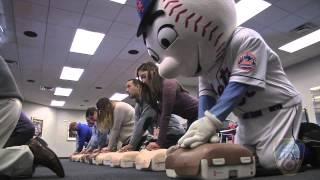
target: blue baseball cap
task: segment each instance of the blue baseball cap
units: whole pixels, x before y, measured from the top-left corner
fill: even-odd
[[[144,27],[145,27],[147,23],[148,15],[150,15],[151,12],[153,7],[154,7],[155,3],[158,0],[136,0],[136,5],[137,11],[141,20],[137,31],[137,35],[138,37],[142,34],[143,28]]]

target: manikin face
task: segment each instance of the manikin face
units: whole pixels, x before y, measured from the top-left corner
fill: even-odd
[[[127,81],[126,86],[126,91],[128,94],[130,98],[138,98],[140,95],[140,90],[137,86],[136,87],[132,81]]]
[[[149,54],[159,65],[159,74],[166,78],[173,78],[179,75],[186,76],[197,76],[207,72],[215,65],[216,61],[224,52],[227,42],[235,28],[236,20],[234,4],[234,0],[203,0],[199,1],[191,0],[184,0],[174,1],[158,0],[150,16],[149,25],[144,28],[144,40]]]

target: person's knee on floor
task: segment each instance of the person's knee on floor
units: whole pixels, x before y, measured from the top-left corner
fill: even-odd
[[[257,153],[258,159],[257,167],[259,167],[267,171],[273,172],[275,174],[293,174],[298,172],[301,170],[304,153],[305,149],[302,143],[295,143],[293,144],[289,144],[285,146],[280,146],[273,151],[275,152],[269,152]]]
[[[23,145],[27,145],[33,137],[35,132],[35,128],[32,122],[28,116],[23,112],[21,112],[18,122],[14,130],[9,139],[6,143],[4,147],[18,146]]]

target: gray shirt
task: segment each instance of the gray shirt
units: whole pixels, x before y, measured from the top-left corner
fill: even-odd
[[[0,56],[0,99],[3,98],[17,98],[21,100],[22,102],[23,98],[21,94],[13,76],[9,68],[4,59]]]
[[[144,102],[140,103],[136,103],[135,110],[135,124],[133,134],[130,141],[130,144],[136,149],[142,137],[146,131],[147,129],[150,134],[153,134],[154,121],[156,120],[157,116],[157,112],[149,105]]]
[[[156,125],[157,116],[158,114],[157,113],[151,106],[144,102],[140,103],[137,103],[135,107],[135,125],[132,137],[131,136],[130,144],[136,149],[142,137],[147,130],[149,134],[153,134],[153,129]],[[170,120],[168,126],[167,135],[183,135],[187,126],[187,120],[181,117],[174,114],[171,114]]]

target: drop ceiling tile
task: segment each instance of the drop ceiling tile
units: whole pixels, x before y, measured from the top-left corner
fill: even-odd
[[[265,28],[265,29],[259,31],[258,33],[264,38],[265,38],[266,41],[268,38],[271,38],[277,34],[279,34],[279,32],[273,29],[269,28]]]
[[[102,61],[108,64],[117,56],[118,56],[122,49],[124,49],[129,42],[129,40],[127,39],[111,36],[107,35],[103,41],[100,46],[97,50],[92,60],[93,62],[96,61]]]
[[[293,13],[302,8],[307,4],[313,0],[302,0],[304,1],[298,0],[281,0],[277,2],[276,1],[275,5],[289,12],[292,12]]]
[[[134,26],[137,28],[140,21],[136,8],[131,7],[127,6],[124,6],[121,10],[117,18],[116,17],[116,22],[127,24]]]
[[[68,61],[66,63],[67,67],[68,66],[79,68],[83,68],[84,69],[87,65],[89,61],[92,57],[92,56],[84,54],[70,52],[69,54]]]
[[[109,29],[112,23],[111,21],[106,20],[99,18],[94,17],[86,15],[82,18],[79,29],[80,28],[82,28],[88,30],[97,32],[104,33]]]
[[[17,41],[19,45],[26,45],[36,47],[42,47],[44,43],[46,27],[46,24],[38,21],[29,20],[25,20],[18,18],[16,18],[15,21],[16,29],[16,33]],[[24,35],[24,31],[32,31],[37,33],[37,37],[34,38],[28,37]]]
[[[97,80],[95,83],[94,87],[97,86],[107,87],[110,84],[119,76],[120,76],[125,69],[129,66],[127,63],[122,62],[117,59],[116,59],[109,65]]]
[[[60,26],[73,27],[78,27],[80,22],[81,14],[72,12],[59,9],[53,8],[51,8],[49,13],[48,22],[48,23]]]
[[[310,3],[303,7],[298,9],[295,13],[297,15],[306,19],[307,20],[309,20],[316,17],[320,15],[320,10],[319,12],[320,6],[320,1],[318,0],[314,0],[310,2]]]
[[[31,3],[44,6],[47,7],[49,6],[49,0],[22,0],[28,3]]]
[[[54,38],[58,41],[62,41],[60,42],[64,43],[70,44],[70,46],[76,31],[76,28],[67,27],[52,25],[54,24],[48,24],[47,29],[47,30],[46,34],[47,38]]]
[[[40,76],[41,78],[42,71],[41,67],[37,66],[25,66],[24,68],[23,66],[22,74],[23,80],[24,82],[29,79],[38,80]]]
[[[131,38],[135,36],[137,29],[136,27],[130,25],[119,23],[113,23],[111,27],[111,28],[107,34],[107,36],[121,37],[124,38]]]
[[[94,83],[100,75],[104,73],[105,69],[107,68],[107,64],[103,62],[91,62],[86,68],[81,81],[87,85],[88,86],[93,86]]]
[[[2,56],[6,59],[17,61],[19,61],[18,55],[17,44],[15,43],[7,43],[5,44],[1,47],[0,52],[1,56]]]
[[[51,0],[51,4],[50,2],[51,7],[52,7],[69,11],[78,13],[82,13],[84,10],[87,4],[87,1],[89,0]]]
[[[37,48],[24,46],[19,46],[19,53],[20,63],[22,67],[22,68],[35,66],[38,67],[42,65],[43,56],[43,52]]]
[[[312,24],[313,23],[319,27],[320,25],[320,15],[316,17],[311,20]]]
[[[263,25],[268,26],[272,25],[273,23],[281,21],[283,18],[289,15],[289,13],[283,10],[278,7],[274,6],[271,6],[264,11],[255,16],[254,18],[256,22]]]
[[[146,48],[143,42],[139,40],[134,39],[134,40],[129,43],[128,43],[127,47],[123,50],[122,51],[118,57],[120,59],[127,61],[133,61],[137,60],[137,58],[141,57],[141,53],[142,55],[146,50]],[[128,51],[130,50],[136,50],[140,53],[136,54],[129,54]]]
[[[266,25],[258,23],[257,20],[256,22],[254,18],[250,20],[239,26],[241,26],[246,27],[254,30],[259,32],[265,29]]]
[[[291,15],[284,18],[280,21],[273,24],[273,28],[278,31],[281,32],[289,32],[296,28],[296,27],[300,26],[305,23],[305,20],[302,18],[295,15]]]
[[[46,44],[45,46],[46,48],[44,52],[45,52],[45,58],[52,58],[50,57],[58,58],[57,61],[62,61],[60,60],[64,59],[63,62],[65,62],[65,58],[69,53],[69,45],[62,41],[52,38],[47,38],[46,40]]]
[[[92,0],[94,1],[89,1],[85,13],[87,15],[101,18],[107,20],[113,20],[117,15],[123,6],[124,5],[122,5],[118,3],[114,3],[109,1],[103,0]]]
[[[14,14],[16,18],[28,19],[32,19],[34,21],[46,22],[47,20],[48,8],[43,6],[25,1],[17,0],[15,0],[14,3]]]

